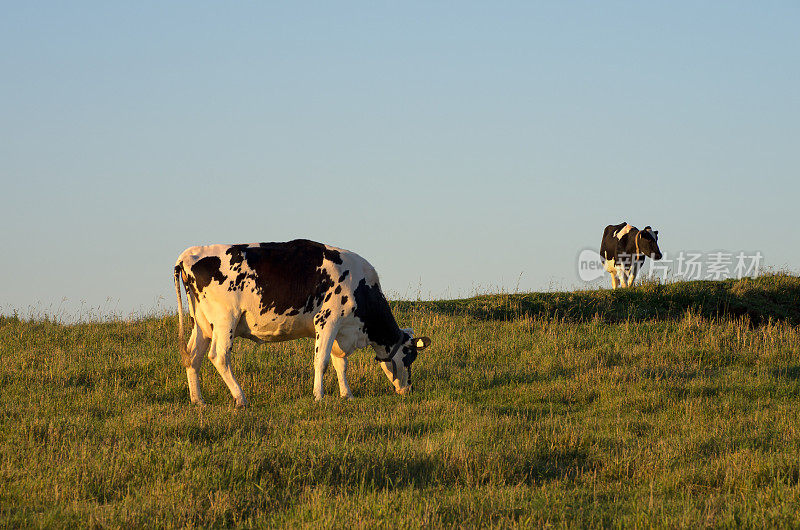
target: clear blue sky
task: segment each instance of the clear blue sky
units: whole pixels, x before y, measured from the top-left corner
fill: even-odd
[[[577,287],[576,258],[581,249],[598,246],[604,225],[623,221],[659,228],[662,250],[760,250],[769,266],[797,270],[800,257],[797,227],[800,192],[800,4],[792,2],[229,2],[7,2],[0,10],[0,213],[3,253],[0,263],[0,312],[71,312],[82,306],[123,315],[173,307],[172,266],[187,245],[217,242],[283,241],[301,236],[355,250],[378,268],[385,291],[395,297],[452,297],[493,290],[535,290]]]

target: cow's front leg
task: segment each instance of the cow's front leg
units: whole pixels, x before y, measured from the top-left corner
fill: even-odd
[[[618,281],[616,272],[611,272],[610,275],[611,275],[612,283],[612,289],[616,289],[618,286]]]
[[[331,353],[335,337],[335,331],[329,323],[326,327],[324,323],[316,327],[315,353],[314,360],[314,381],[313,392],[315,401],[321,401],[324,395],[323,384],[323,376],[331,357]]]
[[[335,371],[336,369],[340,393],[341,398],[352,399],[353,395],[347,381],[347,368],[348,364],[347,353],[340,348],[337,343],[334,343],[332,360]]]
[[[191,402],[198,405],[204,405],[200,382],[200,373],[203,357],[210,342],[209,338],[204,335],[199,327],[195,325],[186,348],[189,353],[191,364],[186,369]]]
[[[638,266],[634,263],[632,265],[628,275],[628,287],[632,287],[636,278],[638,271]]]
[[[221,323],[215,323],[210,350],[209,351],[209,357],[228,387],[234,399],[237,408],[242,408],[247,406],[248,404],[239,385],[235,379],[230,368],[229,360],[229,356],[233,341],[236,321],[235,319],[229,322]]]

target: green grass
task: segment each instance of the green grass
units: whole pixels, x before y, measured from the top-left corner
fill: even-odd
[[[800,335],[797,329],[800,280],[787,274],[753,280],[646,285],[632,290],[482,296],[466,300],[393,304],[399,322],[435,339],[414,365],[415,394],[404,398],[395,395],[368,351],[353,355],[349,378],[356,399],[347,403],[336,397],[335,372],[326,373],[326,401],[315,405],[312,396],[312,343],[305,341],[262,346],[236,340],[233,369],[252,406],[237,412],[225,386],[208,362],[204,368],[205,409],[191,407],[176,344],[175,317],[71,325],[0,317],[0,526],[194,527],[319,525],[341,527],[502,526],[721,526],[798,527],[800,520]]]

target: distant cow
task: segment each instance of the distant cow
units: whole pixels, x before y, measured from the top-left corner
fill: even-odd
[[[649,225],[642,231],[624,222],[617,225],[610,225],[605,228],[600,250],[600,254],[603,261],[605,270],[611,274],[612,280],[612,288],[617,289],[617,275],[623,287],[632,286],[637,273],[645,261],[645,257],[650,257],[655,260],[663,258],[658,246],[658,231],[653,231]]]
[[[371,345],[382,368],[399,395],[411,391],[411,366],[418,353],[432,342],[426,337],[415,338],[410,329],[400,329],[381,290],[377,273],[366,260],[352,252],[306,240],[295,240],[290,242],[200,246],[190,247],[179,256],[174,269],[174,279],[178,301],[180,353],[187,373],[191,402],[203,405],[199,376],[203,356],[206,352],[228,387],[238,407],[247,406],[247,401],[230,368],[229,355],[234,337],[241,336],[259,343],[283,341],[304,337],[315,337],[313,395],[318,402],[323,396],[323,374],[331,358],[338,376],[341,397],[353,397],[346,378],[347,358],[355,349]],[[184,342],[183,313],[180,279],[185,287],[193,329],[187,346]]]

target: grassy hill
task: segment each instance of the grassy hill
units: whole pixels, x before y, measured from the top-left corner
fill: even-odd
[[[739,280],[678,282],[665,284],[653,282],[640,285],[633,289],[607,289],[565,292],[543,292],[478,296],[466,299],[422,302],[422,306],[432,311],[453,315],[468,315],[481,319],[512,319],[524,315],[531,317],[557,318],[572,322],[595,320],[614,322],[682,318],[687,311],[705,318],[744,317],[755,326],[767,321],[786,321],[793,324],[800,324],[800,277],[787,274],[775,274]],[[399,302],[398,306],[408,308],[421,302]]]
[[[227,390],[209,362],[205,365],[203,388],[209,407],[192,408],[176,345],[176,318],[168,316],[125,321],[63,325],[50,321],[0,317],[0,526],[198,527],[305,525],[371,527],[600,526],[800,526],[800,333],[797,328],[800,278],[776,274],[753,280],[646,285],[630,290],[483,296],[462,300],[393,304],[399,323],[435,340],[414,365],[415,393],[404,399],[394,394],[368,351],[352,355],[350,382],[356,398],[348,403],[336,397],[333,369],[326,374],[324,403],[315,404],[311,396],[313,343],[306,340],[263,346],[236,340],[233,370],[252,406],[236,411]]]

